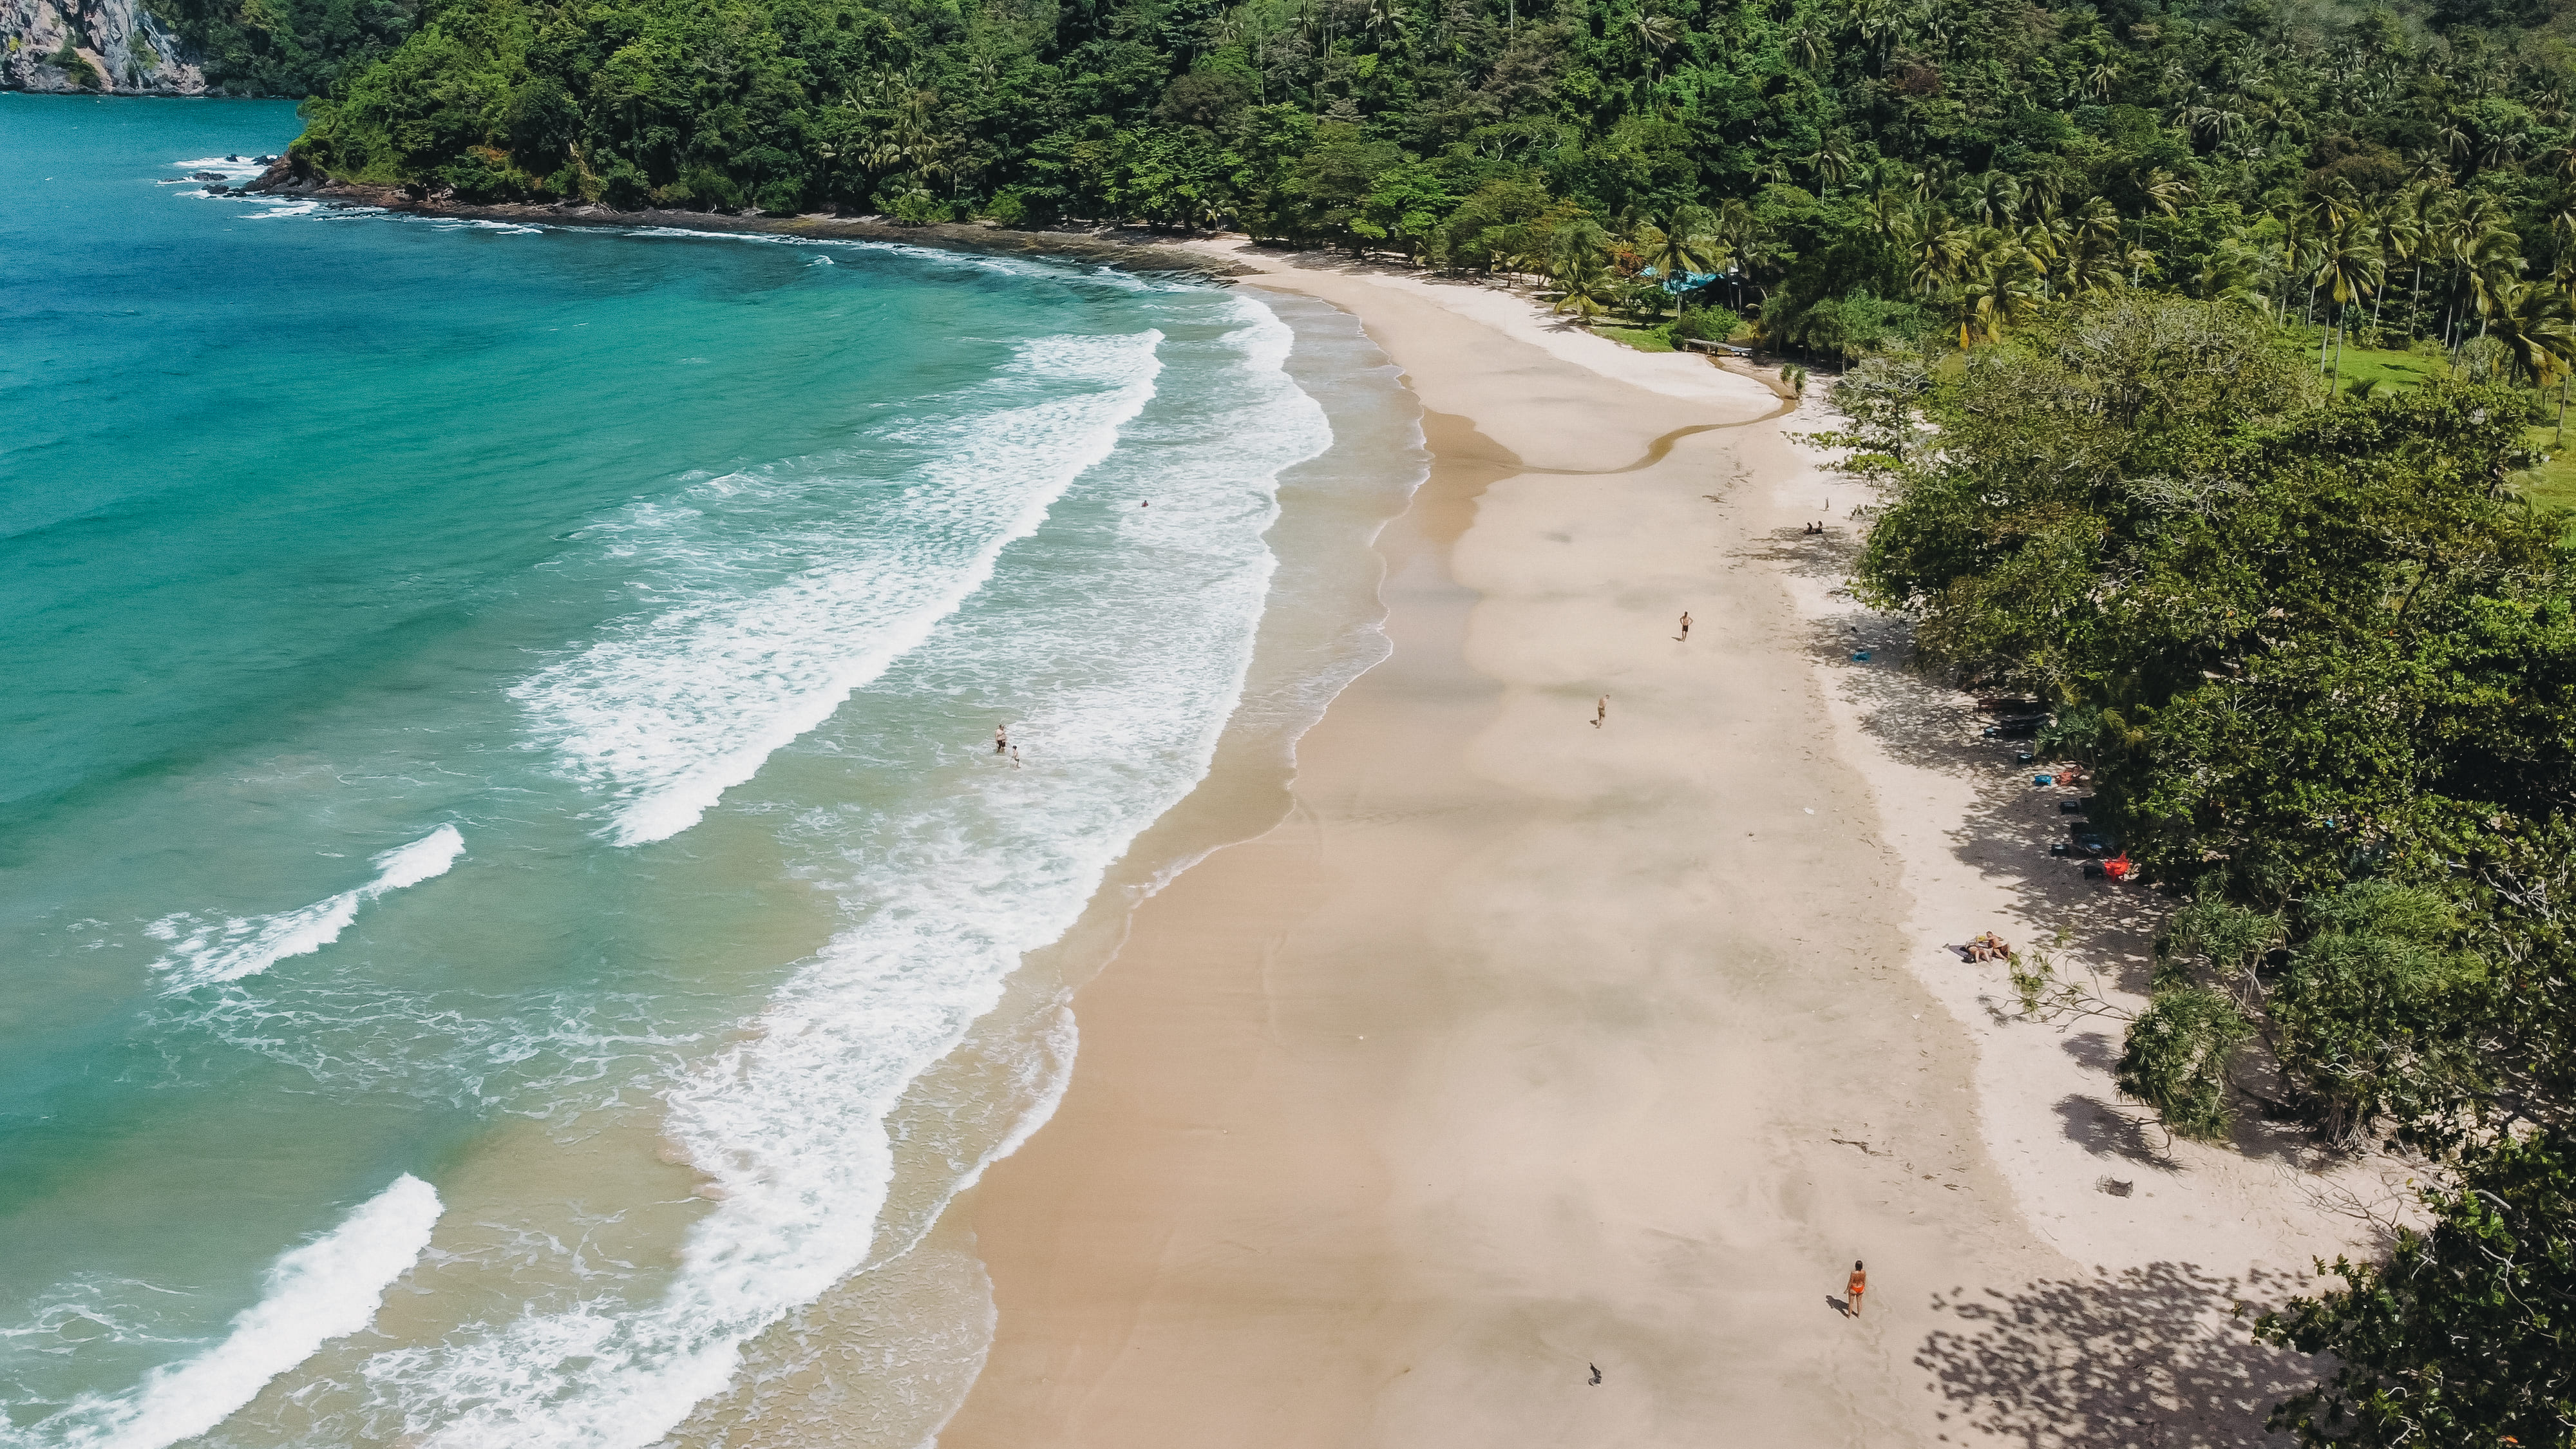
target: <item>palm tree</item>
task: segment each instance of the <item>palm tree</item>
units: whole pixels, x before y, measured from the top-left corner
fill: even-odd
[[[1805,20],[1787,37],[1790,51],[1804,69],[1813,72],[1821,70],[1825,52],[1825,36],[1812,20]]]
[[[2498,287],[2487,334],[2502,343],[2519,368],[2543,389],[2557,379],[2576,356],[2576,318],[2564,289],[2552,283],[2511,280]]]
[[[1545,244],[1546,272],[1553,281],[1565,286],[1567,277],[1594,268],[1606,269],[1609,237],[1600,225],[1589,217],[1578,215],[1572,219],[1555,227],[1548,233]]]
[[[1635,241],[1643,262],[1665,280],[1669,292],[1672,283],[1693,274],[1705,275],[1721,272],[1733,258],[1725,242],[1718,235],[1717,218],[1702,207],[1685,207],[1640,228]]]
[[[1618,280],[1604,255],[1573,256],[1562,261],[1551,277],[1564,293],[1555,305],[1555,311],[1572,313],[1587,320],[1609,309],[1619,298]]]
[[[1909,264],[1909,280],[1917,294],[1929,296],[1951,280],[1971,247],[1972,235],[1934,212],[1909,219],[1901,248]]]
[[[1980,239],[1985,243],[1961,263],[1954,302],[1958,309],[1960,346],[1965,350],[1980,339],[1989,343],[2000,340],[2007,325],[2018,322],[2038,300],[2028,257],[2011,238],[1991,232]]]
[[[2003,229],[2012,226],[2017,219],[2022,191],[2017,180],[2007,172],[1989,171],[1976,182],[1968,199],[1972,213],[1989,228]]]
[[[2316,287],[2326,292],[2336,310],[2331,316],[2339,322],[2342,309],[2355,298],[2373,291],[2383,275],[2383,259],[2375,229],[2358,216],[2348,218],[2319,238],[2314,277]],[[2334,336],[2337,370],[2342,348],[2342,328],[2331,323],[2320,339],[2320,371],[2326,372],[2326,335]]]
[[[1884,243],[1892,247],[1901,248],[1912,224],[1912,212],[1903,196],[1892,187],[1882,187],[1873,198],[1868,216],[1867,228]]]
[[[2366,222],[2379,238],[2381,252],[2378,268],[2384,278],[2392,264],[2403,264],[2414,257],[2422,235],[2401,195],[2369,210],[2365,215]],[[2370,332],[2375,335],[2379,332],[2381,305],[2385,295],[2385,287],[2373,293]]]
[[[2160,167],[2151,170],[2141,184],[2141,190],[2149,207],[2168,218],[2175,215],[2179,206],[2196,197],[2196,190],[2191,183]],[[2145,217],[2143,212],[2137,224],[2138,250],[2143,254],[2143,232]],[[2139,263],[2133,262],[2130,284],[2135,287],[2139,278]]]
[[[1828,137],[1816,152],[1802,159],[1802,164],[1808,166],[1824,184],[1822,189],[1829,190],[1843,181],[1849,175],[1852,162],[1851,154],[1843,141],[1837,137]]]
[[[1679,26],[1669,17],[1641,9],[1628,18],[1627,27],[1648,59],[1648,74],[1651,78],[1661,55],[1679,36]]]

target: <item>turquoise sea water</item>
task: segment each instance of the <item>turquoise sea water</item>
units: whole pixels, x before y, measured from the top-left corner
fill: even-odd
[[[895,1272],[948,1195],[1043,1113],[1073,1049],[1071,1020],[1020,963],[1072,927],[1104,882],[1151,882],[1130,843],[1204,777],[1230,719],[1285,737],[1372,652],[1355,543],[1410,487],[1419,459],[1381,358],[1336,314],[1273,310],[1217,288],[890,248],[423,221],[156,184],[291,140],[289,105],[0,97],[0,1009],[0,1445],[601,1444],[768,1442],[746,1405],[762,1383],[822,1384],[865,1443],[917,1444],[961,1393],[983,1342],[977,1285]],[[819,1342],[815,1305],[866,1270],[891,1282],[862,1354]],[[1279,568],[1298,528],[1335,553]],[[993,726],[1009,724],[1022,763],[992,753]]]

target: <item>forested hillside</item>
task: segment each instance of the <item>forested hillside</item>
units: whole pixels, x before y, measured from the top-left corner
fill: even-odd
[[[464,198],[587,198],[612,204],[1236,225],[1263,236],[1385,247],[1448,266],[1542,265],[1576,233],[1614,262],[1663,236],[1689,241],[1683,263],[1736,273],[1722,300],[1766,315],[1777,342],[1832,352],[1931,328],[1991,337],[2044,299],[2129,282],[2265,300],[2301,314],[2355,300],[2393,336],[2459,333],[2466,312],[2552,313],[2548,299],[2502,295],[2558,268],[2575,171],[2564,22],[2543,8],[2465,4],[2422,12],[2245,3],[2166,11],[2134,0],[2052,9],[2022,0],[1287,0],[988,0],[973,6],[910,0],[442,0],[396,53],[351,75],[316,107],[301,155],[340,177],[451,187]],[[1630,256],[1575,289],[1610,301]],[[2321,297],[2307,255],[2321,248],[2340,260]]]

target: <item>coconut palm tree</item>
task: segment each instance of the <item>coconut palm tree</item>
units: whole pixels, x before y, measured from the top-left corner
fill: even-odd
[[[2320,237],[2315,256],[2314,286],[2326,293],[2334,309],[2328,328],[2320,337],[2320,375],[2327,369],[2326,341],[2329,334],[2334,338],[2337,369],[2342,349],[2341,309],[2358,297],[2373,292],[2384,275],[2384,262],[2376,231],[2358,214],[2348,217]]]
[[[1989,171],[1972,184],[1967,199],[1969,212],[1987,227],[2000,230],[2009,228],[2017,221],[2021,200],[2021,187],[2016,178],[2006,172]]]
[[[2518,367],[2542,389],[2563,375],[2576,355],[2576,312],[2572,312],[2566,290],[2552,282],[2509,280],[2498,287],[2486,334],[2504,346]]]
[[[1628,18],[1626,27],[1641,51],[1646,54],[1649,79],[1653,75],[1661,56],[1678,38],[1681,28],[1671,17],[1640,9]]]
[[[1838,137],[1828,137],[1817,151],[1801,160],[1817,177],[1822,184],[1821,190],[1829,191],[1847,178],[1852,168],[1852,156],[1846,144]]]
[[[1610,309],[1619,300],[1621,293],[1620,281],[1609,265],[1606,255],[1594,254],[1568,257],[1559,263],[1550,276],[1562,292],[1554,310],[1574,314],[1588,320]]]
[[[1731,252],[1718,233],[1717,218],[1703,207],[1682,207],[1659,219],[1650,221],[1638,229],[1634,243],[1642,261],[1669,284],[1690,274],[1711,274],[1723,271],[1732,259]]]
[[[1910,284],[1918,295],[1930,296],[1948,283],[1955,275],[1973,240],[1971,234],[1937,213],[1928,212],[1909,218],[1900,248],[1907,261]]]
[[[2169,218],[2176,215],[2179,207],[2197,196],[2196,188],[2187,180],[2177,177],[2164,168],[2158,167],[2150,171],[2140,184],[2148,207]],[[2143,255],[2143,235],[2145,216],[2142,212],[2137,225],[2137,251]],[[2133,288],[2138,283],[2140,262],[2133,261],[2130,282]]]
[[[2007,326],[2019,322],[2040,300],[2029,258],[2012,238],[1996,231],[1979,234],[1979,246],[1962,260],[1952,300],[1959,315],[1959,344],[1964,350],[1981,340],[1990,343],[2000,340]]]
[[[1814,72],[1822,69],[1826,51],[1826,36],[1813,20],[1803,20],[1787,39],[1790,53],[1804,69]]]

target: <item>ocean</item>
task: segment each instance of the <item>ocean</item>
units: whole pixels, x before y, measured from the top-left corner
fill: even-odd
[[[0,1446],[626,1446],[925,1443],[964,1395],[992,1330],[981,1265],[934,1229],[950,1197],[1043,1120],[1079,1047],[1067,985],[1101,966],[1129,907],[1199,853],[1270,823],[1299,731],[1382,650],[1370,539],[1422,476],[1417,414],[1350,318],[1317,304],[1080,266],[875,245],[435,220],[205,192],[192,172],[244,179],[298,131],[287,103],[0,96],[0,1173]]]

